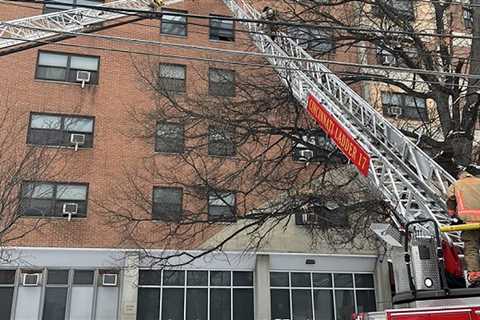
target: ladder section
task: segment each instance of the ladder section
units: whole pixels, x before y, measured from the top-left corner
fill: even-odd
[[[370,154],[371,160],[368,178],[381,192],[385,200],[390,203],[403,223],[422,218],[433,218],[441,226],[448,222],[445,199],[448,185],[455,180],[432,159],[413,143],[362,98],[321,63],[313,58],[295,42],[283,33],[278,33],[274,41],[263,33],[262,23],[244,22],[244,26],[248,29],[255,44],[279,74],[283,82],[291,88],[296,99],[306,107],[309,94],[315,96]],[[258,20],[262,17],[257,10],[242,0],[223,0],[237,18],[252,20]],[[458,241],[459,234],[454,232],[453,237]]]
[[[4,22],[0,22],[0,50],[14,46],[23,44],[29,41],[42,41],[61,34],[67,32],[81,31],[92,25],[105,22],[124,17],[124,13],[114,10],[127,10],[131,9],[140,10],[152,10],[150,6],[150,0],[119,0],[98,6],[98,8],[80,8],[62,11]],[[164,5],[170,5],[184,0],[167,0]]]

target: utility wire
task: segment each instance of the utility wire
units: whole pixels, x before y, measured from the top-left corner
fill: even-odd
[[[480,80],[480,75],[472,75],[468,74],[438,71],[420,69],[397,67],[378,65],[369,65],[356,63],[335,61],[320,59],[309,59],[293,57],[282,57],[255,52],[251,52],[236,50],[232,50],[194,45],[165,42],[150,40],[136,39],[114,36],[68,31],[60,31],[42,28],[25,26],[27,29],[46,32],[54,32],[61,35],[80,36],[115,41],[121,41],[134,44],[160,46],[161,47],[178,48],[192,50],[209,51],[233,55],[237,55],[267,58],[272,58],[295,61],[327,64],[354,67],[359,67],[368,69],[383,70],[388,70],[402,72],[442,76],[462,78]],[[3,23],[4,25],[8,26],[12,25],[9,23]],[[23,40],[21,41],[30,42],[27,40]]]
[[[323,29],[327,28],[336,30],[353,31],[361,33],[374,34],[390,34],[413,35],[428,37],[438,37],[464,39],[475,39],[480,37],[466,36],[460,35],[419,32],[399,31],[391,30],[371,29],[360,27],[323,25],[304,23],[288,22],[238,18],[221,16],[221,17],[175,12],[168,12],[168,14],[178,16],[212,20],[213,19],[229,21],[235,21],[249,23],[268,24],[278,26],[296,27],[312,29]],[[161,12],[133,9],[123,9],[97,6],[81,4],[75,4],[76,8],[83,8],[94,9],[113,12],[122,13],[126,15],[140,15],[146,18],[160,18],[163,13]],[[54,1],[19,0],[7,0],[13,2],[35,3],[42,4],[52,4],[65,5],[65,3]]]
[[[261,64],[228,60],[223,60],[208,58],[195,57],[189,56],[162,54],[141,51],[137,51],[129,49],[118,49],[106,47],[82,45],[76,44],[69,44],[61,42],[53,43],[47,40],[31,40],[31,42],[42,44],[52,44],[67,47],[87,49],[100,50],[110,52],[117,52],[122,53],[173,59],[212,63],[217,63],[231,65],[246,66],[261,69],[259,68],[276,69],[293,71],[300,71],[304,72],[311,71],[303,68],[275,67],[269,64]],[[343,71],[335,72],[329,71],[331,72],[323,72],[323,74],[328,74],[337,75],[339,74],[355,76],[360,76],[367,79],[361,81],[377,81],[386,80],[385,77],[357,72],[349,71]],[[402,82],[415,83],[420,85],[427,84],[437,84],[444,85],[444,82],[432,81],[425,82],[417,80],[396,78],[388,77],[394,81]],[[460,85],[457,87],[473,88],[480,89],[480,85]],[[16,40],[20,40],[20,38],[12,38],[7,39]]]

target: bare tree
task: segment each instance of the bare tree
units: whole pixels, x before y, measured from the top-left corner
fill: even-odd
[[[326,59],[331,50],[325,50],[325,43],[334,43],[333,48],[337,54],[360,56],[361,62],[369,65],[384,64],[378,68],[347,66],[334,68],[343,79],[351,84],[362,82],[366,85],[373,84],[385,88],[390,87],[397,91],[402,91],[413,97],[434,100],[434,112],[425,113],[425,108],[412,99],[410,116],[415,117],[417,121],[397,121],[405,134],[419,141],[422,147],[434,155],[442,152],[441,162],[449,169],[454,157],[456,164],[465,165],[471,163],[475,126],[478,116],[478,82],[475,71],[471,72],[471,78],[466,78],[458,75],[477,69],[478,57],[472,55],[472,47],[478,46],[478,40],[460,36],[470,22],[466,18],[464,24],[463,7],[451,1],[370,0],[364,1],[351,0],[329,1],[305,0],[300,1],[284,0],[277,7],[284,12],[280,15],[283,22],[305,23],[315,27],[293,28],[284,25],[282,29],[292,36],[292,31],[296,29],[297,41],[306,48],[323,50],[312,51],[315,56]],[[466,6],[465,10],[479,10]]]
[[[25,145],[23,141],[27,130],[27,125],[18,119],[28,119],[27,114],[21,114],[13,107],[15,103],[9,99],[6,93],[2,98],[2,102],[0,106],[2,113],[0,117],[0,260],[8,261],[14,257],[10,251],[4,250],[6,246],[13,246],[18,243],[33,231],[37,231],[49,223],[42,216],[40,211],[32,217],[25,217],[24,214],[26,202],[28,197],[27,192],[23,187],[26,182],[54,180],[65,168],[65,154],[59,150],[40,146]]]
[[[307,117],[302,106],[297,103],[288,87],[283,86],[277,74],[260,60],[255,61],[255,67],[242,67],[241,72],[234,72],[223,65],[205,64],[195,65],[188,70],[195,73],[195,88],[186,91],[184,82],[175,78],[174,73],[182,71],[175,65],[161,64],[153,59],[135,62],[141,81],[154,97],[155,107],[147,110],[132,106],[130,131],[124,133],[156,149],[158,153],[139,158],[140,167],[124,169],[126,174],[115,183],[108,201],[98,203],[114,226],[122,231],[124,244],[144,249],[148,256],[153,248],[175,251],[155,256],[152,262],[158,266],[172,266],[179,262],[173,258],[186,256],[182,263],[188,263],[210,252],[220,250],[238,236],[250,238],[246,250],[255,250],[263,245],[271,232],[279,230],[295,220],[311,229],[312,245],[318,241],[329,242],[333,247],[363,245],[370,236],[368,229],[369,223],[388,220],[386,206],[350,166],[315,123]],[[226,234],[197,254],[188,253],[187,249],[198,248],[227,225],[234,225]],[[164,188],[182,188],[183,207],[175,201],[175,190]],[[152,196],[152,185],[160,188]]]

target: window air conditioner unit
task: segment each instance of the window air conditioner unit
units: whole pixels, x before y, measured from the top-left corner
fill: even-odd
[[[384,65],[394,65],[395,63],[395,57],[393,55],[389,54],[383,54],[381,57],[381,63]]]
[[[85,144],[86,138],[85,134],[76,134],[74,133],[70,135],[70,142],[75,145],[75,151],[79,150],[78,149],[78,146],[83,145]]]
[[[403,111],[401,107],[389,107],[388,110],[388,114],[392,116],[400,116],[402,115],[402,111]]]
[[[24,273],[23,276],[22,281],[22,285],[25,286],[38,286],[40,285],[41,277],[41,273]]]
[[[72,216],[74,216],[78,214],[78,204],[76,203],[64,203],[63,205],[63,209],[62,211],[63,215],[68,216],[68,221],[70,221]]]
[[[299,156],[298,160],[303,161],[308,161],[313,158],[314,154],[312,150],[300,150],[299,152]]]
[[[84,88],[85,87],[85,83],[89,83],[91,79],[91,72],[87,71],[79,70],[76,74],[76,81],[82,83],[82,88]]]
[[[106,274],[102,274],[102,286],[117,286],[118,274],[112,273],[104,273]]]
[[[301,217],[302,223],[305,225],[313,224],[314,222],[314,218],[315,218],[314,214],[308,213],[303,213]]]

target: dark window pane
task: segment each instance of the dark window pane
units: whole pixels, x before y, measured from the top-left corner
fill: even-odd
[[[139,288],[138,291],[137,317],[137,320],[159,320],[160,298],[160,289],[154,288]]]
[[[161,33],[164,34],[177,35],[182,36],[186,36],[187,32],[187,17],[170,14],[167,13],[175,13],[175,11],[162,10],[161,29]],[[178,12],[177,13],[185,14],[188,12]]]
[[[235,134],[234,129],[229,128],[225,128],[209,127],[208,134],[208,151],[209,155],[227,156],[231,156],[235,154],[236,150],[235,141]]]
[[[297,273],[293,272],[292,274],[291,272],[291,286],[294,287],[309,287],[311,286],[311,282],[310,273]]]
[[[47,284],[50,285],[64,284],[68,284],[68,270],[48,270],[47,280]]]
[[[54,215],[53,210],[53,200],[47,199],[35,199],[23,198],[21,205],[22,209],[22,213],[27,216],[31,216]]]
[[[37,71],[37,78],[39,79],[52,80],[61,81],[65,81],[66,77],[66,68],[50,67],[38,66]]]
[[[332,290],[314,290],[314,300],[315,316],[315,320],[334,320],[334,308]]]
[[[372,274],[355,274],[355,284],[356,288],[374,288],[374,279]]]
[[[285,272],[271,272],[270,275],[270,283],[271,287],[288,287],[289,285],[289,274]]]
[[[13,287],[0,287],[0,320],[10,320],[11,311],[13,299],[13,295],[14,289]]]
[[[166,286],[184,286],[185,282],[184,283],[185,277],[185,272],[183,271],[164,271],[163,274],[163,285]]]
[[[161,271],[157,270],[140,270],[139,275],[139,285],[160,285],[161,283]]]
[[[15,278],[15,270],[0,270],[0,283],[1,285],[14,284]]]
[[[199,289],[187,289],[186,315],[186,320],[207,320],[208,289]]]
[[[349,288],[353,287],[353,279],[352,274],[334,274],[334,284],[336,288]]]
[[[332,287],[332,279],[331,274],[327,273],[314,273],[313,276],[313,286],[316,287]]]
[[[210,289],[210,320],[230,320],[231,304],[230,289]]]
[[[233,294],[233,316],[233,320],[254,320],[254,306],[253,289],[234,289]]]
[[[355,311],[353,293],[353,291],[349,290],[336,290],[335,292],[336,310],[337,320],[351,320],[352,315]]]
[[[292,290],[292,298],[293,320],[309,320],[313,318],[312,309],[312,303],[311,290]]]
[[[44,307],[42,320],[65,320],[65,314],[66,306],[67,292],[68,288],[48,287],[45,290]]]
[[[183,320],[184,316],[184,289],[175,288],[170,288],[166,289],[163,289],[162,300],[162,319]]]
[[[272,319],[290,319],[290,305],[289,290],[271,289],[271,313]]]
[[[213,286],[230,286],[231,282],[230,276],[230,272],[228,271],[213,271],[211,272],[210,273],[210,285]]]
[[[239,271],[237,272],[233,272],[233,285],[236,286],[253,286],[253,272],[247,272]]]
[[[93,284],[94,276],[94,271],[92,270],[75,270],[74,273],[74,277],[73,284],[76,285],[91,285]]]
[[[214,40],[229,41],[234,41],[234,25],[233,21],[229,20],[213,19],[214,18],[210,19],[210,26],[209,35],[210,39]]]
[[[182,211],[182,207],[183,189],[178,188],[157,187],[159,188],[154,188],[153,201],[153,217],[157,219],[173,220],[177,220],[180,218]]]
[[[155,151],[159,152],[174,153],[180,153],[184,151],[184,130],[183,126],[179,124],[169,123],[159,123],[157,126],[156,140]]]
[[[357,306],[358,312],[369,312],[376,311],[376,307],[375,292],[372,290],[358,290],[357,292],[356,290]]]
[[[208,286],[208,271],[188,271],[187,274],[187,285],[190,286]]]

